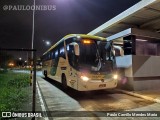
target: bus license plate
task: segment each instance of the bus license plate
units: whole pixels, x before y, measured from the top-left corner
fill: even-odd
[[[99,87],[101,88],[102,87],[106,87],[106,84],[100,84]]]

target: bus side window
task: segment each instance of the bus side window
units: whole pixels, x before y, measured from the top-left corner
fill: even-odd
[[[69,62],[72,66],[73,64],[73,59],[74,53],[74,49],[73,45],[67,45],[69,46],[68,55]]]
[[[60,50],[60,57],[64,57],[62,58],[66,59],[64,51],[64,47],[61,47]]]
[[[55,52],[53,51],[51,51],[51,59],[55,59]]]
[[[55,53],[55,66],[58,66],[59,56],[58,50],[56,50]]]
[[[50,60],[50,53],[51,52],[47,53],[47,60]]]

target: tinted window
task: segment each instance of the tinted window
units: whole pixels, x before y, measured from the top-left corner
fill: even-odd
[[[135,36],[134,35],[130,35],[123,38],[123,43],[124,55],[131,55],[135,54]]]
[[[136,39],[136,55],[160,55],[160,41],[156,39],[151,38],[139,37],[139,35]]]

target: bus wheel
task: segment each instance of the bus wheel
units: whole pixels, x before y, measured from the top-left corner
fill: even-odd
[[[67,89],[67,84],[66,77],[63,73],[62,78],[62,83],[63,89]]]
[[[47,71],[45,69],[44,74],[45,78],[47,78]]]

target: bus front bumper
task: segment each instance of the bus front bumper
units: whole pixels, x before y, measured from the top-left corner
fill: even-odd
[[[110,89],[118,87],[117,86],[118,81],[114,79],[109,79],[111,80],[103,80],[105,81],[97,80],[91,80],[84,82],[86,81],[79,80],[78,87],[78,91],[86,91],[97,90]]]

